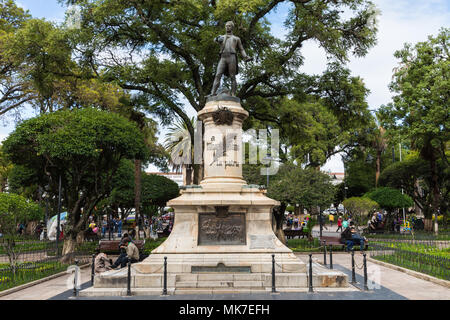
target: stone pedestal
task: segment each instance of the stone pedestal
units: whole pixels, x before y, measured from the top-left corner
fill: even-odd
[[[143,262],[132,265],[133,273],[132,287],[156,291],[162,288],[164,258],[167,257],[168,286],[173,292],[191,290],[205,292],[225,292],[230,290],[237,292],[267,291],[271,289],[272,269],[272,254],[275,258],[276,285],[278,290],[307,288],[307,272],[306,264],[295,256],[292,251],[280,242],[273,232],[272,225],[272,209],[278,202],[265,196],[261,190],[248,185],[242,176],[242,122],[248,117],[248,113],[241,107],[238,98],[226,97],[222,99],[209,101],[198,115],[205,125],[204,144],[204,179],[199,186],[191,186],[181,192],[181,196],[168,202],[168,206],[174,208],[175,218],[173,229],[167,240],[160,246]],[[85,295],[102,292],[102,288],[124,288],[126,273],[119,271],[111,271],[96,277],[94,289],[86,291]],[[328,287],[346,287],[348,278],[340,272],[324,269],[320,271],[316,268],[314,275],[316,284]]]

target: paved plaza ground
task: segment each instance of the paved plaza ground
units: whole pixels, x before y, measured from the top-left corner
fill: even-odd
[[[176,295],[163,297],[159,295],[138,297],[84,298],[75,298],[81,300],[127,300],[131,299],[142,300],[320,300],[324,299],[337,300],[450,300],[450,289],[383,266],[376,265],[380,271],[380,288],[367,291],[363,291],[363,270],[356,267],[357,290],[350,292],[339,292],[332,289],[317,289],[314,293],[302,292],[298,293],[260,294],[226,294],[210,295],[202,294]],[[8,295],[0,297],[0,300],[71,300],[73,292],[67,289],[66,283],[69,275],[65,275],[60,277]],[[334,269],[346,272],[351,280],[351,255],[346,253],[337,253],[332,256]],[[90,286],[90,268],[86,268],[81,271],[82,290]],[[355,260],[357,266],[362,266],[362,254],[356,253]],[[319,262],[323,262],[323,255],[317,254],[313,255]],[[303,254],[298,254],[300,259],[307,261],[309,255]],[[368,261],[368,269],[375,265]]]
[[[288,293],[284,292],[276,294],[218,294],[214,295],[202,294],[195,295],[191,294],[167,296],[139,296],[127,297],[75,298],[79,300],[127,300],[131,299],[142,300],[320,300],[324,299],[337,300],[450,300],[450,288],[445,287],[381,265],[368,261],[368,269],[375,268],[379,271],[378,284],[379,288],[367,291],[363,291],[363,257],[359,252],[355,252],[356,272],[356,279],[358,283],[354,286],[355,290],[351,292],[341,292],[331,289],[315,289],[315,293],[308,293],[307,287],[304,292]],[[67,289],[67,282],[69,275],[62,276],[42,283],[5,296],[1,296],[0,300],[72,300],[73,291]],[[333,254],[333,265],[334,269],[345,272],[351,281],[351,257],[349,253],[340,252]],[[84,268],[81,272],[82,289],[90,287],[91,273],[90,268]],[[331,227],[327,224],[328,230],[323,230],[323,236],[337,236],[335,224]],[[314,254],[313,258],[319,263],[323,263],[323,254]],[[306,262],[309,258],[308,254],[296,253],[299,258]],[[317,237],[319,233],[319,227],[315,226],[312,233]],[[327,263],[329,263],[329,255],[327,255]]]

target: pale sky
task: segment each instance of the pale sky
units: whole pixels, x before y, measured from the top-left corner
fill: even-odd
[[[450,0],[372,0],[382,14],[378,18],[378,42],[364,58],[352,58],[348,66],[354,76],[360,76],[371,91],[368,100],[370,109],[377,109],[380,105],[389,103],[392,96],[388,88],[392,75],[392,70],[396,67],[397,62],[393,55],[396,50],[401,49],[406,42],[414,44],[420,41],[425,41],[429,35],[437,35],[441,27],[450,27]],[[26,9],[30,9],[32,16],[58,22],[63,22],[65,9],[55,0],[21,0],[15,2]],[[305,57],[305,64],[302,68],[302,72],[313,74],[321,74],[326,67],[326,58],[323,51],[312,41],[303,46],[303,53]],[[284,34],[283,25],[285,10],[281,7],[269,17],[273,25],[272,32],[280,35]],[[323,170],[335,172],[343,172],[344,170],[340,156],[335,156],[323,168]],[[7,119],[0,119],[0,140],[4,139],[8,134],[14,130],[14,122]],[[24,118],[32,116],[32,112],[28,115],[24,114]],[[193,110],[188,110],[188,114],[193,114]],[[159,140],[164,140],[162,135]],[[148,169],[155,172],[154,168]]]

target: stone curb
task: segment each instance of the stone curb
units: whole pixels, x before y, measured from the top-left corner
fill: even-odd
[[[58,278],[64,275],[67,275],[67,271],[63,271],[63,272],[58,273],[32,282],[26,283],[22,285],[15,287],[2,291],[0,291],[0,297],[6,296],[17,292],[28,288],[42,283],[48,281]],[[90,263],[80,266],[80,269],[86,268],[86,267],[90,266]]]
[[[402,272],[420,279],[434,283],[445,287],[450,288],[450,281],[445,280],[441,279],[428,275],[408,269],[391,264],[373,259],[373,258],[368,257],[367,260],[373,263],[378,264],[391,269]]]

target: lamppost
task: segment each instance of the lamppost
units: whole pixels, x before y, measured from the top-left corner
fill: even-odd
[[[403,223],[406,229],[406,220],[405,209],[403,206]],[[401,143],[399,143],[399,150],[400,162],[402,162],[402,156]],[[404,191],[402,187],[401,192],[402,190],[402,194],[404,194]]]
[[[58,257],[59,253],[59,249],[58,244],[59,246],[60,228],[60,222],[61,204],[61,196],[62,190],[61,192],[62,187],[61,182],[61,173],[59,176],[58,201],[57,214],[57,221],[56,240],[56,254]]]

